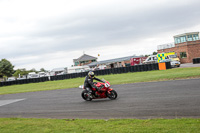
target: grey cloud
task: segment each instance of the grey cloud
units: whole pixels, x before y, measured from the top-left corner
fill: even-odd
[[[191,24],[196,25],[194,24],[198,24],[199,16],[198,18],[196,14],[200,14],[198,5],[200,4],[200,3],[196,3],[195,5],[186,5],[175,7],[177,6],[172,6],[167,5],[164,7],[156,7],[149,9],[142,9],[137,12],[133,12],[121,14],[118,16],[114,15],[114,18],[111,14],[111,16],[104,15],[106,16],[96,16],[92,15],[91,14],[92,18],[88,12],[89,15],[85,15],[85,19],[87,20],[87,23],[82,23],[82,24],[69,27],[64,28],[64,26],[58,29],[54,29],[50,32],[46,33],[45,31],[41,34],[45,35],[49,36],[50,35],[55,36],[63,35],[67,36],[74,35],[84,35],[88,37],[96,37],[93,39],[99,39],[97,38],[105,37],[105,41],[109,41],[109,36],[110,34],[112,40],[112,36],[121,37],[129,37],[129,34],[132,34],[133,36],[141,34],[148,34],[153,32],[151,31],[157,31],[162,30],[166,28],[170,28],[169,30],[173,29],[174,28],[178,29],[179,28],[184,28],[180,26],[187,26]],[[77,16],[77,19],[80,19],[82,17]],[[66,19],[66,23],[68,22]],[[104,41],[103,39],[102,42]]]
[[[200,18],[198,16],[200,13],[199,7],[200,3],[199,1],[191,1],[191,3],[185,4],[181,4],[173,5],[173,3],[169,3],[165,5],[161,5],[158,7],[153,7],[142,9],[136,11],[131,9],[127,11],[116,14],[111,9],[104,11],[103,10],[86,12],[82,12],[74,14],[72,18],[67,15],[62,17],[54,18],[46,20],[40,20],[36,31],[28,33],[24,36],[28,37],[27,42],[17,42],[22,44],[22,50],[18,51],[13,51],[7,50],[5,51],[11,55],[7,55],[8,57],[11,56],[36,55],[44,53],[50,53],[56,51],[64,51],[83,50],[87,48],[93,48],[99,46],[116,45],[120,45],[126,43],[133,42],[133,43],[144,38],[158,35],[161,33],[185,28],[199,24]],[[49,41],[43,41],[43,38],[50,38]],[[65,39],[68,38],[75,38],[76,39]],[[7,53],[0,53],[0,57],[1,55]],[[106,11],[109,12],[106,15]],[[36,40],[42,40],[40,41],[34,41]],[[16,44],[13,41],[12,44]]]

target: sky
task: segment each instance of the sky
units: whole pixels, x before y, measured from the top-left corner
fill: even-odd
[[[144,55],[151,54],[155,51],[157,51],[157,46],[160,45],[174,42],[173,36],[184,33],[191,32],[200,32],[200,0],[153,0],[149,1],[145,0],[65,0],[0,0],[0,59],[7,59],[15,66],[14,69],[20,69],[24,68],[28,70],[35,68],[37,70],[43,68],[46,70],[51,70],[55,68],[66,67],[73,65],[73,59],[76,59],[83,55],[83,53],[96,57],[98,57],[98,61],[123,57],[134,55]]]

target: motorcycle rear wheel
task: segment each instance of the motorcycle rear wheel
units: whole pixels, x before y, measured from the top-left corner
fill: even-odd
[[[116,99],[118,95],[116,91],[115,90],[111,90],[113,91],[110,91],[110,95],[109,93],[107,94],[108,98],[112,100]]]
[[[81,95],[83,99],[87,101],[91,101],[93,99],[89,97],[88,92],[87,90],[83,90]]]

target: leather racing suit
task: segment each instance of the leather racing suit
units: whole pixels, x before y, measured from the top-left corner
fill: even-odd
[[[104,83],[105,82],[95,77],[91,77],[88,75],[87,75],[84,82],[84,88],[89,92],[94,94],[95,92],[100,90],[101,88],[102,87],[98,87],[94,85],[93,80],[96,80]],[[92,90],[92,88],[95,88],[96,90],[94,93]]]

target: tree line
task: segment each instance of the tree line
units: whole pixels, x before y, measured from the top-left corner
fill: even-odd
[[[24,67],[24,69],[20,69],[14,70],[14,65],[12,65],[12,63],[6,59],[1,59],[0,62],[0,78],[2,78],[6,79],[8,77],[15,76],[13,77],[18,77],[20,75],[26,75],[31,72],[37,72],[35,68],[34,70],[34,68],[30,70],[26,70]],[[43,68],[42,68],[39,70],[45,72],[47,71]]]

